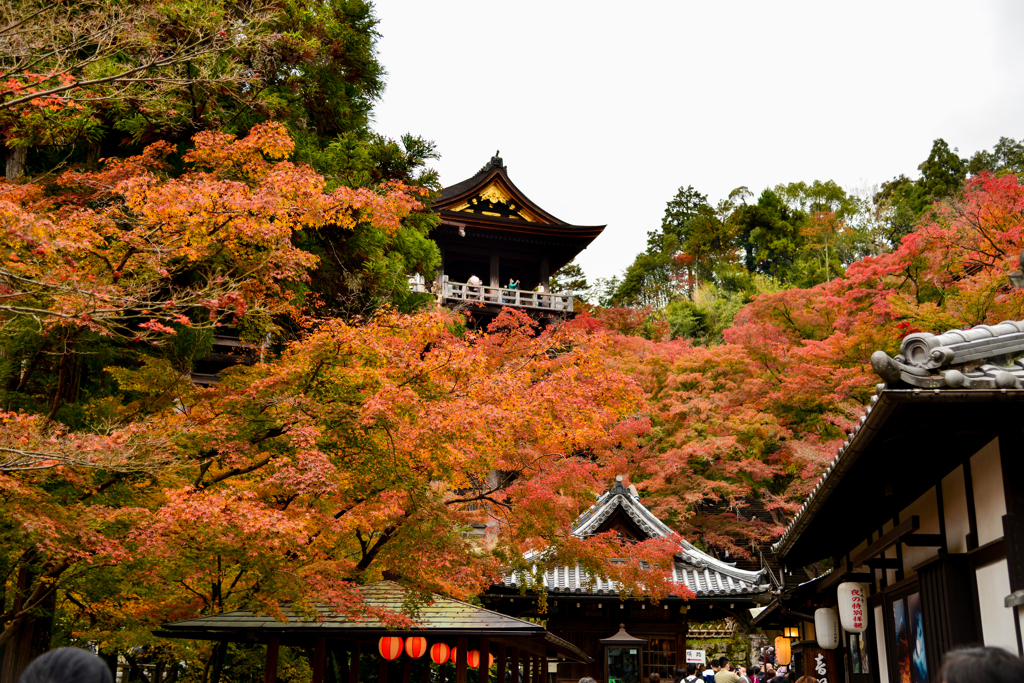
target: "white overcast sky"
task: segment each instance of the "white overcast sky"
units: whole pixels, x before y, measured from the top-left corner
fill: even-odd
[[[901,173],[917,177],[916,166],[927,157],[934,139],[941,136],[964,157],[993,145],[1000,136],[1024,138],[1024,0],[828,1],[541,1],[377,0],[380,58],[388,73],[386,94],[376,110],[375,129],[394,138],[408,131],[435,141],[442,156],[434,165],[446,186],[472,176],[499,148],[514,183],[539,205],[568,223],[609,226],[577,260],[591,278],[619,274],[645,246],[646,233],[659,227],[665,205],[680,186],[693,185],[714,203],[742,184],[756,193],[778,183],[832,179],[848,189],[881,183]]]

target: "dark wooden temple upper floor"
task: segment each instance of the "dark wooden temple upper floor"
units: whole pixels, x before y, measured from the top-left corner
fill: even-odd
[[[495,313],[505,306],[568,314],[573,312],[573,292],[551,292],[550,275],[570,262],[601,234],[605,226],[584,226],[570,224],[547,212],[527,197],[511,180],[502,159],[497,154],[472,177],[444,189],[433,207],[442,220],[431,235],[441,250],[442,263],[432,288],[445,306],[475,305],[481,309]]]

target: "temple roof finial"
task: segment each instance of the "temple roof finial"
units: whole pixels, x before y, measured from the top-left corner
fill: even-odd
[[[478,173],[488,171],[497,168],[507,170],[500,155],[500,150],[496,150],[495,154],[488,163],[483,166]]]

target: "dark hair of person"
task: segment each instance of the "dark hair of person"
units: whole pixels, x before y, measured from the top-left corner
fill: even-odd
[[[718,660],[718,664],[720,668],[726,666],[729,662],[729,661],[728,657],[724,656],[723,656]]]
[[[112,676],[109,668],[104,661],[87,650],[71,647],[64,647],[44,653],[29,664],[20,677],[19,683],[112,683]]]
[[[937,678],[940,683],[1018,683],[1024,680],[1024,661],[1003,649],[995,647],[975,647],[949,651],[945,656]]]
[[[688,663],[686,666],[686,675],[693,675],[696,673],[697,667],[695,663]]]
[[[652,672],[649,677],[649,679],[650,683],[660,683],[661,677],[659,676],[661,675],[656,672]]]
[[[768,682],[770,683],[790,683],[789,679],[783,675],[777,675]]]
[[[756,675],[760,673],[761,669],[761,667],[757,665],[754,665],[749,668],[748,672],[751,674]]]

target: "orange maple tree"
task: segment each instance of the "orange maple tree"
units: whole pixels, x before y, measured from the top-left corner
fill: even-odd
[[[196,426],[182,406],[196,392],[189,380],[190,362],[176,363],[171,351],[181,338],[193,339],[224,324],[298,315],[305,278],[317,259],[293,245],[295,234],[328,225],[341,230],[368,221],[384,232],[397,230],[401,219],[420,206],[417,193],[400,185],[326,191],[324,179],[307,167],[284,160],[293,144],[278,124],[264,124],[240,139],[221,133],[198,133],[181,173],[169,173],[166,143],[151,144],[140,156],[109,161],[99,172],[67,172],[46,185],[0,182],[0,254],[0,331],[5,339],[5,409],[0,415],[0,495],[3,501],[3,577],[17,596],[0,614],[0,644],[26,632],[34,614],[51,609],[57,594],[76,601],[72,585],[108,585],[94,577],[134,558],[132,529],[162,504],[164,487],[177,478],[190,458],[174,444]],[[79,391],[85,365],[94,357],[111,364],[92,368],[93,381],[118,385],[121,391],[63,409]]]

